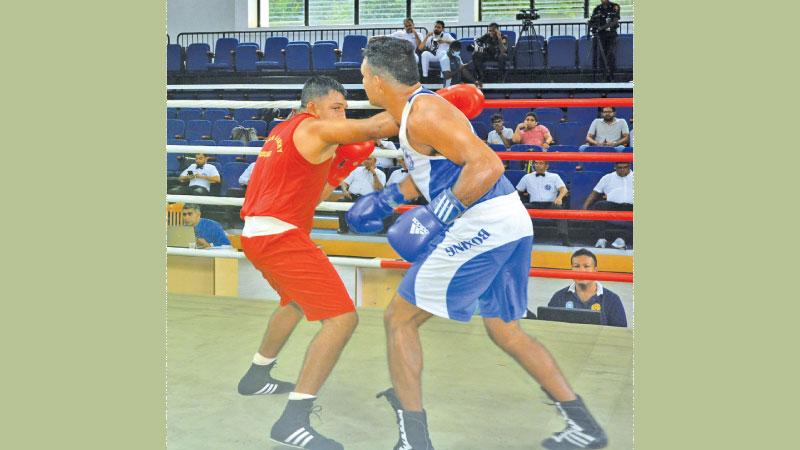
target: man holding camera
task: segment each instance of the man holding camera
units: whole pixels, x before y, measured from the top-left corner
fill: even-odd
[[[505,81],[506,74],[507,48],[507,40],[502,36],[497,23],[491,23],[486,34],[476,39],[473,57],[473,62],[476,79],[482,82],[484,78],[484,64],[489,61],[497,61],[500,73],[500,78]]]
[[[418,50],[422,52],[420,57],[423,77],[428,77],[430,61],[438,61],[442,66],[443,71],[446,65],[449,70],[449,61],[447,58],[447,54],[450,44],[455,41],[454,37],[449,33],[444,32],[444,22],[440,20],[436,20],[433,31],[428,33],[423,42],[418,45]]]
[[[613,76],[615,69],[615,55],[617,36],[617,28],[619,27],[620,13],[620,8],[619,4],[606,0],[601,0],[600,5],[596,6],[593,11],[589,21],[589,26],[595,37],[593,44],[593,63],[595,68],[601,64],[608,81],[614,81]]]

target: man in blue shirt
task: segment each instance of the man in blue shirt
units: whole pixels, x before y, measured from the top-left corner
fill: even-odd
[[[197,248],[205,249],[213,247],[230,246],[231,244],[225,232],[220,224],[213,220],[201,218],[201,213],[200,206],[196,204],[185,204],[182,211],[182,217],[184,225],[194,227],[197,243]]]
[[[554,293],[548,305],[550,307],[589,309],[602,312],[603,325],[627,327],[627,321],[623,305],[618,295],[606,288],[599,282],[591,280],[585,280],[575,279],[573,284]],[[582,248],[573,253],[571,260],[572,271],[594,272],[598,271],[596,256],[590,251]]]

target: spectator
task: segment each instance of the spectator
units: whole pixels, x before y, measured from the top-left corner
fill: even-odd
[[[449,61],[446,63],[442,61],[448,59],[447,53],[450,45],[455,40],[451,34],[444,32],[444,22],[440,20],[436,21],[433,30],[425,38],[424,42],[418,45],[418,50],[422,52],[420,57],[423,77],[427,77],[429,73],[429,66],[431,61],[438,61],[449,66]]]
[[[588,309],[601,312],[602,318],[602,324],[610,326],[627,327],[627,321],[624,308],[618,295],[606,288],[599,281],[575,279],[571,285],[554,293],[547,306],[552,307],[583,309]],[[573,253],[571,257],[571,266],[573,271],[580,272],[598,272],[597,258],[591,251],[582,248]]]
[[[623,150],[629,141],[629,130],[627,122],[623,119],[615,117],[615,107],[604,107],[602,110],[602,118],[594,119],[590,126],[586,139],[587,144],[580,146],[579,151],[583,151],[589,146],[602,146],[613,147],[619,151]]]
[[[539,124],[536,115],[532,112],[528,112],[523,122],[518,124],[512,138],[512,142],[516,144],[521,143],[527,145],[536,145],[545,150],[553,143],[553,139],[548,128],[543,125]]]
[[[584,202],[583,209],[618,211],[633,211],[633,191],[634,175],[630,168],[630,162],[620,162],[615,164],[615,171],[602,177]],[[594,247],[604,248],[607,244],[606,233],[606,221],[594,221],[596,234],[599,238]],[[619,249],[624,249],[626,244],[623,238],[619,237],[610,246]],[[605,200],[594,202],[602,196],[605,196]]]
[[[386,181],[386,175],[380,170],[376,169],[376,158],[371,156],[364,161],[363,165],[355,169],[342,183],[342,190],[345,198],[349,200],[356,200],[363,195],[382,190]]]
[[[195,157],[195,162],[185,169],[179,176],[179,180],[182,184],[188,181],[188,186],[185,185],[177,186],[169,190],[169,194],[190,195],[210,195],[211,183],[220,183],[220,176],[218,170],[214,165],[207,163],[207,158],[205,154],[201,153],[197,153]]]
[[[619,4],[606,0],[601,0],[601,4],[595,7],[589,20],[589,26],[592,32],[596,37],[593,41],[593,67],[595,70],[600,66],[603,70],[604,74],[607,81],[614,81],[615,62],[616,54],[617,28],[619,27],[620,13],[620,8]]]
[[[376,150],[398,150],[394,144],[391,140],[385,139],[379,139],[375,140]],[[387,157],[377,157],[376,165],[380,168],[386,168],[393,167],[393,158]]]
[[[507,40],[501,35],[498,23],[491,23],[488,28],[488,32],[475,40],[475,48],[473,56],[473,68],[475,72],[475,78],[482,82],[485,74],[484,69],[484,63],[491,61],[497,61],[499,68],[501,80],[505,81],[506,74],[507,48]]]
[[[387,186],[394,183],[398,183],[405,179],[408,175],[407,167],[404,158],[398,158],[399,166],[400,164],[400,169],[396,169],[390,174],[389,178],[386,183],[386,187]]]
[[[472,62],[464,64],[460,56],[461,44],[459,41],[453,41],[449,46],[447,53],[447,58],[440,60],[444,87],[448,87],[452,84],[458,84],[464,82],[474,83],[481,88],[481,83],[474,78],[472,67]]]
[[[510,148],[512,144],[512,139],[515,134],[513,130],[504,126],[503,116],[499,113],[494,113],[491,118],[491,125],[493,130],[489,132],[487,139],[488,144],[504,145],[506,149]]]
[[[243,189],[246,189],[247,185],[249,182],[253,169],[255,165],[255,162],[251,163],[250,163],[243,173],[240,176],[238,180],[239,184],[241,185]]]
[[[230,247],[231,244],[225,232],[219,223],[210,219],[201,218],[201,210],[199,205],[193,204],[185,204],[182,211],[183,225],[194,227],[196,239],[197,248],[204,249],[215,247]]]
[[[531,209],[564,209],[563,200],[568,192],[565,184],[559,175],[555,173],[548,172],[549,163],[546,161],[534,161],[534,172],[524,175],[516,187],[526,208]],[[563,246],[571,246],[568,237],[567,220],[556,220],[557,231]]]
[[[410,42],[415,50],[419,48],[425,40],[421,33],[415,29],[414,23],[413,19],[409,17],[404,20],[403,23],[404,30],[395,32],[389,36],[406,40]],[[415,51],[414,56],[417,63],[419,63],[419,57]]]

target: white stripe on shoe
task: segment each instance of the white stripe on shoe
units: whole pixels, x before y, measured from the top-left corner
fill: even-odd
[[[311,434],[307,431],[304,431],[298,435],[291,443],[291,444],[295,445],[299,445],[300,442]]]
[[[306,444],[315,437],[313,435],[309,435],[307,438],[300,443],[300,446],[305,448]]]
[[[270,393],[272,392],[266,392],[271,389],[274,390],[275,387],[277,387],[277,385],[272,383],[267,383],[264,387],[254,393],[257,394]]]
[[[291,441],[300,434],[306,431],[304,427],[301,427],[301,428],[297,430],[284,440],[286,441],[284,442],[290,443],[290,441]]]

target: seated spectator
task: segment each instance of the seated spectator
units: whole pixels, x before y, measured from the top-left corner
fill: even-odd
[[[255,162],[251,163],[250,163],[243,173],[239,177],[238,181],[242,188],[246,190],[247,185],[251,176],[253,169],[255,165]]]
[[[630,168],[630,162],[620,162],[615,164],[615,171],[602,177],[584,202],[583,209],[618,211],[633,211],[633,191],[634,175]],[[606,233],[606,221],[593,221],[595,225],[595,232],[598,237],[595,247],[603,248],[607,246]],[[623,238],[619,237],[610,245],[618,249],[624,249],[626,244]],[[604,196],[605,200],[595,201]]]
[[[404,158],[398,158],[399,165],[401,168],[393,171],[390,175],[388,181],[387,179],[386,186],[395,183],[399,183],[405,179],[408,175],[407,167]]]
[[[473,75],[472,62],[464,64],[460,56],[461,44],[459,41],[452,41],[447,52],[447,57],[440,60],[444,88],[448,87],[452,84],[459,84],[464,82],[476,84],[479,88],[481,85]]]
[[[219,223],[210,219],[201,218],[201,210],[199,205],[193,204],[187,204],[183,206],[182,214],[183,224],[187,226],[193,226],[197,241],[197,248],[204,249],[215,247],[230,247],[231,244],[225,232]]]
[[[376,150],[398,150],[394,144],[391,140],[385,139],[379,139],[375,140]],[[393,158],[387,157],[377,157],[376,165],[380,168],[388,168],[393,166]]]
[[[563,209],[563,199],[567,195],[568,191],[565,184],[559,175],[546,171],[550,164],[546,161],[534,161],[534,172],[524,175],[516,187],[521,197],[523,202],[528,209]],[[563,246],[571,246],[568,237],[567,220],[556,220],[558,234]]]
[[[523,122],[517,125],[516,129],[512,137],[512,142],[516,144],[535,145],[539,146],[546,151],[554,141],[548,128],[540,124],[534,112],[527,113]]]
[[[591,124],[586,139],[586,144],[580,146],[578,151],[584,151],[587,146],[602,146],[613,147],[619,151],[623,150],[629,141],[629,130],[627,122],[623,119],[615,118],[615,107],[604,107],[602,110],[602,118],[594,119]]]
[[[210,195],[211,183],[220,183],[220,175],[216,167],[211,164],[207,164],[207,158],[205,154],[201,153],[197,153],[195,157],[195,162],[185,169],[180,175],[178,179],[182,184],[188,182],[188,185],[183,185],[177,186],[169,190],[169,194],[188,195]]]
[[[484,35],[475,39],[475,49],[473,55],[473,69],[475,72],[475,78],[483,83],[485,75],[484,66],[486,62],[493,61],[497,61],[501,80],[504,81],[506,76],[506,62],[508,58],[508,50],[507,39],[501,34],[498,23],[491,23],[488,28],[488,32]]]
[[[414,23],[413,19],[409,17],[404,20],[403,23],[404,30],[395,32],[389,36],[406,40],[412,44],[415,50],[414,56],[418,64],[419,62],[419,57],[416,52],[416,51],[425,40],[421,33],[415,29]]]
[[[353,201],[364,195],[383,189],[386,181],[386,175],[380,170],[376,169],[376,158],[371,156],[364,161],[363,165],[356,168],[342,183],[342,189],[345,199]]]
[[[420,58],[423,77],[428,77],[429,71],[429,66],[431,61],[438,61],[442,64],[446,64],[449,66],[449,61],[445,63],[442,61],[448,59],[447,54],[450,44],[455,41],[451,34],[444,32],[444,22],[440,20],[435,22],[433,30],[425,37],[424,42],[418,45],[418,51],[422,52]]]
[[[514,133],[512,129],[505,127],[502,115],[499,113],[494,113],[491,118],[491,125],[493,130],[489,132],[487,139],[488,144],[504,145],[506,149],[510,148],[513,143],[512,140]]]
[[[622,327],[628,327],[624,307],[618,295],[606,288],[599,281],[575,279],[571,285],[554,293],[548,304],[549,307],[571,308],[578,309],[587,309],[601,312],[603,325]],[[573,271],[580,272],[598,272],[597,258],[591,251],[582,248],[573,253],[571,257],[571,266]]]

